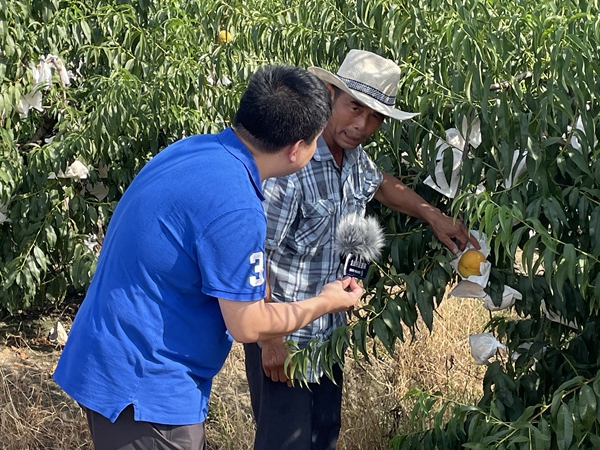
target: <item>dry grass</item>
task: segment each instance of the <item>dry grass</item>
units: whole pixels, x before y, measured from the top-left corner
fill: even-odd
[[[414,388],[429,392],[440,391],[449,399],[470,404],[476,403],[482,394],[482,382],[486,367],[476,365],[470,354],[468,340],[469,334],[482,332],[489,318],[488,312],[482,308],[480,300],[454,298],[445,298],[438,310],[439,315],[434,322],[434,328],[431,334],[422,323],[413,343],[399,344],[393,357],[381,351],[381,357],[370,364],[358,361],[349,361],[346,370],[346,380],[344,388],[343,421],[339,445],[339,450],[380,449],[387,448],[389,440],[398,433],[411,431],[409,417],[414,403],[405,395]]]
[[[64,394],[52,380],[50,374],[31,367],[26,370],[0,370],[0,447],[4,450],[59,449],[92,449],[85,419],[78,406]]]
[[[408,415],[412,407],[411,400],[404,397],[413,387],[428,391],[441,391],[446,397],[467,403],[475,403],[481,395],[482,378],[486,367],[476,365],[469,353],[468,334],[481,332],[489,317],[479,300],[448,298],[440,306],[432,334],[423,326],[413,342],[399,345],[393,357],[383,352],[369,363],[348,359],[345,374],[342,429],[338,446],[339,450],[385,449],[391,437],[400,432],[409,430]],[[64,394],[52,380],[50,374],[58,353],[34,351],[25,344],[18,346],[5,342],[3,356],[0,360],[0,450],[49,449],[92,449],[85,420],[77,405]],[[208,450],[235,450],[252,448],[254,430],[244,370],[242,346],[236,343],[221,373],[215,379],[207,428]]]
[[[404,396],[415,387],[425,391],[440,391],[449,399],[471,404],[477,402],[482,393],[482,383],[485,367],[476,365],[470,354],[468,335],[481,332],[490,317],[478,299],[450,298],[445,299],[437,311],[439,315],[434,322],[434,329],[431,335],[423,324],[413,342],[399,345],[393,357],[383,351],[368,363],[348,357],[345,371],[342,428],[338,445],[338,450],[374,450],[387,448],[390,438],[401,432],[410,430],[408,416],[412,408],[412,402]],[[207,426],[207,433],[212,450],[229,450],[250,448],[254,431],[243,365],[243,348],[234,344],[234,348],[223,369],[215,380],[212,404],[213,411]]]
[[[247,383],[245,373],[243,345],[235,343],[223,368],[215,378],[212,392],[208,419],[206,424],[207,450],[228,450],[251,449],[254,437],[254,426]]]
[[[52,379],[53,369],[61,350],[46,339],[49,330],[57,318],[56,312],[46,317],[13,322],[9,324],[0,322],[0,450],[65,449],[92,449],[85,417],[78,405],[63,392]]]

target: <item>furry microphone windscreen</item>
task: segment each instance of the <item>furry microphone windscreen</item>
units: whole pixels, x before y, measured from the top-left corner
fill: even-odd
[[[383,231],[377,220],[372,217],[364,217],[356,213],[352,213],[345,216],[340,220],[336,233],[336,250],[344,256],[351,254],[369,261],[374,261],[378,259],[385,242]]]

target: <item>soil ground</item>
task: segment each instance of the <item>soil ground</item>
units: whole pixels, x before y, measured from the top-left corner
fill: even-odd
[[[63,346],[50,341],[49,336],[51,330],[59,320],[66,330],[70,329],[76,310],[74,306],[69,306],[60,311],[55,310],[33,317],[16,318],[0,321],[0,370],[8,372],[20,372],[30,370],[52,374],[62,350]],[[238,398],[247,396],[247,388],[243,360],[243,348],[241,344],[234,343],[226,365],[214,380],[213,389],[221,392],[225,386],[229,386],[232,394]],[[248,404],[243,406],[251,413],[248,396]],[[237,360],[234,365],[232,360]]]
[[[55,310],[38,315],[13,318],[0,322],[0,450],[92,448],[84,416],[75,402],[65,394],[53,380],[52,376],[63,347],[49,340],[49,332],[59,320],[66,330],[70,329],[76,309],[73,305],[59,311]],[[249,449],[254,431],[247,384],[244,370],[242,345],[236,343],[223,369],[214,380],[209,417],[207,421],[207,439],[208,450],[227,448],[237,448],[240,440],[247,441]],[[46,424],[57,421],[56,436],[52,437],[41,423]],[[236,434],[236,443],[227,441]]]
[[[51,373],[61,351],[62,347],[51,342],[48,338],[49,331],[55,324],[58,319],[51,317],[46,317],[24,322],[20,321],[0,322],[0,368],[7,371],[33,370]]]
[[[355,361],[349,353],[346,359],[342,409],[342,427],[337,450],[376,450],[389,448],[390,439],[399,432],[413,430],[408,417],[414,401],[406,396],[416,388],[428,392],[442,392],[447,398],[456,400],[463,404],[474,404],[480,397],[485,366],[475,365],[469,351],[468,336],[483,331],[490,317],[478,299],[448,298],[437,310],[435,331],[429,332],[422,323],[417,334],[411,338],[406,330],[407,341],[399,344],[393,357],[380,350],[367,364],[362,358]],[[93,450],[85,418],[77,404],[64,393],[52,379],[52,374],[63,347],[48,340],[50,330],[59,320],[69,332],[78,300],[63,304],[60,310],[52,310],[36,316],[23,316],[0,321],[0,450],[74,449]],[[207,450],[235,450],[252,448],[254,428],[245,373],[242,345],[235,343],[221,373],[215,376],[206,426]]]

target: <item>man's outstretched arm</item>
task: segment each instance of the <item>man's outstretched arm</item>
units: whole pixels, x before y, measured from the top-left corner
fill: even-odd
[[[298,302],[282,303],[271,302],[267,303],[263,300],[251,302],[236,301],[219,298],[219,303],[228,331],[235,340],[242,343],[250,343],[287,335],[301,328],[324,314],[341,311],[345,311],[354,306],[363,293],[363,289],[358,285],[354,279],[349,277],[342,280],[336,280],[324,286],[320,294],[315,297]]]
[[[459,249],[463,251],[468,241],[479,250],[480,246],[476,239],[470,234],[464,224],[460,220],[456,220],[446,215],[442,214],[440,210],[432,206],[416,193],[399,180],[391,175],[383,172],[383,180],[379,188],[375,194],[374,198],[391,209],[423,220],[429,224],[436,237],[454,253],[458,253]]]

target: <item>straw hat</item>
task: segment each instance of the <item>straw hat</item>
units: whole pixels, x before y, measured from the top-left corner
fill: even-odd
[[[329,71],[313,66],[307,69],[322,80],[339,88],[363,104],[380,113],[398,120],[406,120],[418,115],[418,113],[410,113],[394,108],[400,77],[400,68],[392,61],[370,52],[354,49],[349,51],[338,71],[335,75]]]

